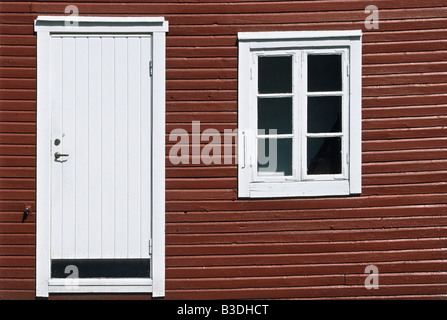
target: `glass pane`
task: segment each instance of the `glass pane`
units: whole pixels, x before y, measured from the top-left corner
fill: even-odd
[[[258,138],[258,174],[267,176],[271,175],[286,176],[292,175],[292,139],[262,138]]]
[[[292,133],[292,98],[258,98],[258,132],[260,134],[262,134],[259,129],[264,129],[267,134],[268,129],[276,129],[278,134],[288,134]]]
[[[283,56],[279,57],[258,57],[258,92],[262,94],[263,93],[291,93],[292,89],[292,56]]]
[[[325,96],[323,97],[308,97],[308,132],[311,133],[337,132],[341,132],[342,101],[342,96]]]
[[[341,174],[341,137],[330,137],[328,138],[308,138],[307,143],[307,174]]]
[[[335,55],[320,55],[310,54],[308,57],[308,92],[325,91],[342,91],[342,56],[339,54]]]
[[[150,259],[53,259],[51,262],[51,277],[54,278],[117,278],[150,278]]]

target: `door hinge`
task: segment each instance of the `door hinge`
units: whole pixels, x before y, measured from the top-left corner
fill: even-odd
[[[152,239],[149,239],[149,255],[152,255]]]
[[[149,74],[152,78],[153,72],[153,61],[150,61],[149,64]]]

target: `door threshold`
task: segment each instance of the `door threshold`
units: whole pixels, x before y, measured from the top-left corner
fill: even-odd
[[[86,279],[74,278],[66,278],[62,279],[49,279],[49,293],[114,293],[118,292],[125,293],[152,293],[152,279],[142,278],[90,278]]]

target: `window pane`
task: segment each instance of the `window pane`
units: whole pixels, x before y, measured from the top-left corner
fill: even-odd
[[[292,56],[284,56],[280,57],[258,57],[258,92],[262,94],[263,93],[290,93],[292,90]]]
[[[307,143],[307,174],[341,174],[341,137],[330,137],[328,138],[308,138]]]
[[[259,175],[266,175],[264,176],[272,175],[287,176],[292,175],[292,139],[262,138],[258,138],[258,171]]]
[[[308,97],[308,132],[311,133],[338,132],[341,132],[342,100],[342,96],[326,96],[322,97]]]
[[[276,129],[278,134],[288,134],[292,133],[292,98],[258,98],[258,133],[262,134],[259,130],[263,128],[267,134],[268,129]]]
[[[325,91],[342,91],[342,62],[340,54],[334,55],[321,55],[310,54],[308,57],[308,92]]]

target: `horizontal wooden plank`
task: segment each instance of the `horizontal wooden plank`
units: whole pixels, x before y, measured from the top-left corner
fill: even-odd
[[[27,221],[27,223],[23,222],[17,223],[1,223],[0,226],[0,233],[3,234],[30,234],[35,232],[35,225]]]
[[[341,21],[330,22],[322,20],[317,23],[288,23],[284,22],[278,23],[269,23],[265,22],[261,25],[255,24],[249,25],[241,23],[232,25],[222,25],[218,24],[204,25],[182,25],[170,24],[169,35],[232,35],[240,31],[254,32],[259,31],[271,31],[310,30],[353,30],[358,29],[362,30],[364,27],[364,21],[349,21],[351,22]],[[388,31],[421,30],[432,29],[443,29],[445,24],[445,20],[441,18],[421,19],[390,20],[380,20],[380,28],[379,32]],[[368,32],[374,32],[374,30],[368,30]]]
[[[167,291],[166,296],[167,299],[181,299],[181,297],[193,297],[200,300],[215,299],[216,295],[224,299],[310,299],[321,298],[328,299],[332,298],[351,299],[359,299],[363,297],[365,299],[407,299],[407,297],[414,299],[424,299],[424,297],[435,297],[435,299],[442,299],[447,286],[443,284],[421,284],[407,285],[403,285],[384,285],[378,290],[367,290],[364,285],[360,286],[334,286],[330,287],[324,286],[282,288],[269,288],[269,290],[262,288],[221,289],[199,290],[177,290]]]
[[[0,133],[0,144],[12,144],[16,145],[21,144],[31,145],[35,144],[35,134],[16,134]]]
[[[386,195],[382,196],[346,197],[322,198],[314,198],[306,199],[300,198],[288,199],[291,201],[285,201],[282,199],[267,199],[256,201],[252,201],[245,199],[241,199],[237,201],[203,201],[199,202],[187,201],[167,201],[166,206],[166,211],[235,211],[258,210],[287,210],[299,208],[305,209],[350,208],[375,207],[379,207],[411,205],[436,204],[446,204],[447,199],[441,195],[434,194],[422,195],[402,195],[398,197]]]
[[[166,217],[167,223],[184,222],[182,223],[191,222],[189,223],[202,222],[208,223],[215,222],[274,221],[309,219],[341,219],[392,217],[444,216],[447,212],[447,204],[429,204],[421,205],[417,204],[415,205],[392,206],[386,207],[381,206],[373,207],[345,208],[338,208],[314,209],[310,208],[302,209],[271,209],[263,210],[263,209],[244,211],[209,211],[211,212],[191,211],[167,212]]]
[[[189,69],[196,68],[203,69],[203,71],[209,70],[211,68],[224,68],[237,69],[237,57],[222,57],[218,56],[214,57],[188,57],[190,58],[182,57],[173,58],[175,57],[166,56],[166,61],[167,73],[171,70],[177,72],[181,71],[183,69]]]
[[[407,172],[397,173],[375,174],[369,174],[363,175],[362,179],[363,185],[380,185],[408,183],[438,182],[447,181],[447,171],[435,171],[433,172]]]
[[[184,279],[167,279],[166,286],[168,290],[187,289],[221,289],[252,288],[294,287],[316,286],[323,285],[343,285],[345,282],[344,275],[340,274],[341,275],[328,275],[306,276],[295,276],[273,277],[258,277],[254,278],[250,277],[238,278],[233,278],[191,279],[185,282]],[[353,276],[351,282],[356,285],[357,278]]]
[[[437,137],[433,138],[420,138],[406,139],[380,140],[362,141],[362,150],[367,151],[374,151],[397,150],[410,150],[414,149],[437,148],[445,148],[447,142],[447,138],[443,137]]]
[[[434,83],[443,83],[447,77],[447,73],[438,72],[440,73],[418,73],[401,75],[397,77],[393,75],[367,76],[362,77],[362,84],[366,86],[377,85],[382,85],[405,84],[411,84]]]
[[[443,171],[447,169],[447,164],[446,160],[427,160],[429,161],[422,160],[417,161],[400,161],[396,162],[364,163],[362,166],[362,172],[367,173],[377,173],[400,172],[425,171],[436,171],[441,170]]]
[[[31,156],[36,154],[36,146],[34,145],[0,145],[0,155],[4,156],[5,155],[18,155]]]
[[[4,89],[35,89],[36,87],[36,80],[34,79],[23,79],[5,78],[0,78],[0,87]],[[2,77],[6,76],[2,74]]]
[[[4,245],[0,246],[0,256],[4,256],[8,255],[9,256],[13,256],[17,255],[22,256],[28,255],[31,256],[35,255],[36,249],[34,245]],[[1,277],[1,269],[0,271],[0,279]]]
[[[33,123],[24,123],[0,122],[0,132],[11,133],[34,133],[36,130],[36,125]]]
[[[29,256],[3,256],[0,260],[0,267],[31,267],[35,266],[35,257]]]
[[[14,278],[27,279],[34,278],[35,276],[35,268],[31,267],[0,267],[0,278]]]
[[[231,79],[237,79],[237,69],[233,68],[217,69],[206,69],[170,69],[166,70],[166,77],[168,81],[172,79]]]
[[[363,140],[380,140],[387,139],[418,138],[422,138],[445,137],[447,134],[447,128],[443,126],[419,128],[400,128],[383,130],[381,129],[363,130]]]
[[[398,63],[394,63],[372,64],[368,65],[366,64],[362,66],[362,71],[363,75],[372,75],[395,74],[405,74],[423,72],[447,72],[447,62],[439,61],[434,62],[428,62]]]
[[[35,187],[35,179],[27,179],[9,178],[5,178],[1,177],[0,180],[0,188],[19,189],[34,189]]]
[[[447,148],[441,148],[439,149],[421,149],[406,151],[408,150],[390,151],[386,151],[380,152],[376,151],[372,152],[366,152],[362,154],[362,158],[365,163],[375,162],[392,161],[399,161],[422,160],[437,160],[444,159],[447,152]]]
[[[447,124],[447,115],[444,116],[439,114],[440,115],[428,117],[399,117],[388,119],[384,118],[376,119],[364,119],[362,122],[362,129],[377,129],[408,128],[427,127],[431,127],[442,126]]]
[[[442,216],[436,216],[432,217],[426,216],[419,217],[416,216],[412,217],[393,217],[342,219],[344,218],[317,220],[303,220],[261,221],[229,222],[209,222],[193,223],[189,222],[181,223],[170,223],[166,225],[166,234],[195,234],[240,233],[250,232],[293,231],[328,230],[345,230],[368,229],[402,228],[413,227],[426,227],[447,226],[447,218]]]
[[[23,224],[24,223],[31,224],[35,223],[36,218],[35,220],[36,215],[31,210],[31,215],[30,213],[24,222],[23,219],[23,215],[25,208],[26,207],[31,205],[26,201],[25,201],[18,205],[20,208],[15,211],[11,212],[5,211],[0,212],[0,222],[3,223],[19,223]],[[33,208],[32,206],[31,209]]]
[[[279,243],[302,242],[343,241],[358,241],[379,240],[424,238],[445,237],[446,231],[446,227],[425,227],[423,228],[396,228],[367,230],[363,229],[355,230],[314,230],[310,231],[268,232],[239,233],[207,234],[168,234],[166,238],[168,243],[173,244],[183,244],[187,243],[191,245],[200,244],[226,244],[231,243],[235,244],[244,243]]]
[[[0,35],[0,45],[28,45],[35,46],[36,44],[36,37],[29,35],[18,35],[14,34],[10,35],[2,35],[4,34]],[[2,29],[1,27],[0,30]]]
[[[0,278],[0,287],[4,290],[33,290],[35,287],[35,280],[33,279],[4,279]]]
[[[0,99],[0,110],[7,111],[32,111],[36,110],[36,101],[30,100],[26,100],[20,99],[14,100]]]
[[[0,67],[0,75],[5,78],[24,78],[35,79],[36,75],[36,68],[30,67]]]
[[[35,200],[35,194],[34,190],[18,190],[0,189],[0,200]]]
[[[253,265],[270,265],[272,266],[286,264],[303,264],[310,263],[314,264],[325,263],[353,263],[371,264],[381,261],[420,260],[424,260],[447,259],[447,252],[442,249],[429,249],[427,250],[399,250],[379,251],[357,252],[327,253],[279,254],[251,255],[253,254],[237,255],[220,255],[206,256],[166,257],[166,264],[173,267],[180,266],[196,266],[200,265],[207,266],[224,266]]]
[[[0,89],[0,98],[3,99],[22,99],[35,100],[36,98],[36,90],[34,89]]]
[[[306,243],[302,242],[288,243],[243,244],[235,244],[185,245],[168,245],[166,249],[166,255],[171,256],[215,255],[216,254],[224,255],[239,254],[243,255],[248,254],[279,254],[302,253],[342,252],[355,251],[390,250],[427,249],[442,248],[445,243],[446,238],[440,238],[438,239],[407,239],[359,241],[321,242]]]
[[[0,299],[3,300],[35,300],[35,290],[1,290],[0,288]]]
[[[169,90],[237,90],[237,79],[216,79],[218,80],[212,79],[207,80],[201,79],[199,80],[168,80],[166,83],[166,89]]]
[[[438,84],[407,84],[403,85],[383,86],[364,86],[362,91],[363,97],[374,97],[381,96],[381,97],[390,96],[418,95],[443,94],[447,91],[447,84],[443,83]]]
[[[413,106],[387,107],[381,107],[373,108],[375,107],[363,108],[362,113],[363,121],[370,121],[371,119],[392,118],[412,117],[431,116],[443,116],[447,115],[447,105],[443,104],[438,105],[423,105]]]
[[[237,120],[237,112],[206,112],[200,111],[202,112],[167,112],[166,119],[169,123],[173,123],[177,122],[184,123],[190,122],[190,125],[192,129],[192,122],[194,121],[220,123],[235,123]],[[193,99],[205,99],[214,100],[218,94],[222,99],[226,99],[226,92],[205,92],[201,93],[195,92],[190,92],[188,95]],[[179,92],[177,96],[180,98],[183,94]],[[181,98],[181,99],[185,99],[186,94]],[[234,96],[233,92],[231,95]]]
[[[34,156],[25,156],[21,155],[19,156],[0,156],[0,166],[3,167],[34,167],[36,164],[36,157]]]
[[[35,173],[35,168],[31,167],[21,167],[23,168],[17,167],[0,167],[0,176],[4,177],[5,178],[35,178],[36,172]]]
[[[270,266],[240,266],[210,267],[206,266],[200,267],[168,267],[166,271],[167,278],[173,279],[174,278],[218,278],[225,277],[229,278],[236,277],[276,276],[313,275],[336,274],[351,274],[360,273],[364,271],[366,264],[351,263],[329,264],[312,264],[288,265],[278,265],[273,268]],[[391,262],[376,262],[374,263],[382,273],[415,272],[447,272],[447,267],[446,260],[418,260],[416,261],[406,261],[401,263]]]
[[[0,67],[36,67],[36,58],[34,57],[25,57],[5,56],[0,56]]]
[[[36,242],[35,235],[33,234],[0,234],[0,243],[2,243],[2,245],[35,245],[35,240]],[[0,258],[0,267],[5,266],[16,266],[21,267],[32,266],[35,264],[28,262],[26,263],[28,264],[23,264],[18,260],[14,263],[10,261],[12,259],[9,259],[7,264],[3,264],[4,259],[3,256],[1,260]],[[31,260],[33,259],[29,258],[25,261]]]
[[[237,193],[236,189],[206,189],[198,190],[172,189],[166,191],[166,199],[169,200],[212,200],[225,199],[229,200],[237,198]]]
[[[313,286],[348,285],[356,285],[363,286],[367,275],[363,274],[334,274],[330,275],[296,276],[274,277],[251,277],[199,279],[189,279],[189,281],[184,281],[184,279],[167,279],[167,287],[170,290],[183,289],[231,289],[243,288],[302,287]],[[387,285],[412,284],[436,284],[445,282],[447,279],[447,273],[436,273],[420,272],[418,273],[412,273],[380,274],[380,286]]]

